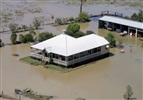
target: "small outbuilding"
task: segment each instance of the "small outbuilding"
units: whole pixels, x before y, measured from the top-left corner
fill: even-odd
[[[137,36],[139,37],[143,37],[143,23],[141,22],[134,21],[120,17],[110,16],[104,16],[100,18],[99,19],[99,28],[105,28],[112,31],[115,31],[123,33],[126,32],[131,35],[133,35],[137,37]]]
[[[109,42],[104,38],[95,34],[92,34],[80,37],[81,38],[75,38],[68,35],[64,33],[62,34],[61,34],[52,38],[42,42],[35,45],[31,46],[31,57],[32,57],[46,61],[50,61],[52,58],[53,63],[64,66],[70,66],[75,64],[80,63],[86,60],[88,60],[99,56],[104,55],[109,53]]]

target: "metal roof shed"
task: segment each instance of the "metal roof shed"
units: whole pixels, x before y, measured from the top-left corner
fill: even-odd
[[[140,29],[143,29],[143,23],[141,22],[134,21],[122,18],[118,17],[110,16],[104,16],[100,18],[99,19],[99,20],[104,21],[110,22],[118,24],[127,26]]]

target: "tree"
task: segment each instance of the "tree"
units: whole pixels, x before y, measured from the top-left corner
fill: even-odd
[[[13,45],[14,44],[16,43],[17,35],[16,33],[12,33],[10,38]]]
[[[86,0],[79,0],[80,2],[80,13],[82,13],[82,6],[85,1],[86,3]]]
[[[130,99],[132,96],[134,94],[130,85],[127,85],[125,94],[123,96],[125,100],[130,100]]]
[[[18,26],[19,25],[15,23],[11,23],[10,25],[9,23],[9,28],[12,32],[12,33],[16,32]]]
[[[26,42],[33,42],[34,40],[32,34],[26,34],[25,36]]]
[[[137,13],[133,13],[133,16],[132,14],[131,19],[136,21],[143,22],[143,10],[139,10],[139,11],[138,15]]]
[[[81,12],[78,17],[78,21],[81,22],[89,22],[90,20],[88,14],[85,12]]]
[[[38,40],[41,42],[51,38],[54,37],[52,33],[47,32],[43,32],[39,34]]]
[[[107,33],[107,36],[106,34],[105,38],[110,44],[110,47],[115,47],[116,43],[116,41],[114,35],[111,33]]]
[[[19,37],[19,41],[22,43],[26,43],[27,42],[25,36],[22,34],[20,34]]]
[[[33,20],[33,24],[36,29],[39,29],[37,28],[41,25],[41,21],[36,18]]]
[[[73,24],[69,24],[66,30],[66,33],[71,36],[74,36],[74,33],[78,32],[80,29],[80,25],[76,23],[71,23]]]

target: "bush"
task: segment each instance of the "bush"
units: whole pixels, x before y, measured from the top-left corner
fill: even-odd
[[[76,38],[83,36],[85,36],[85,33],[81,31],[79,31],[75,33],[74,36]]]
[[[55,23],[57,23],[59,25],[63,25],[62,20],[59,18],[58,17],[55,21]]]
[[[25,36],[26,42],[33,42],[34,40],[32,34],[26,34]]]
[[[115,47],[116,43],[116,41],[114,35],[112,33],[108,33],[105,37],[105,38],[110,44],[111,49],[113,47]]]
[[[20,34],[19,37],[19,41],[22,43],[26,43],[27,42],[25,36],[22,34]]]
[[[17,28],[18,28],[18,24],[14,23],[12,23],[9,25],[9,29],[13,32],[12,33],[16,32]]]
[[[80,30],[80,25],[76,23],[71,23],[73,24],[69,24],[66,30],[67,32],[68,35],[68,32],[76,33],[77,32]]]
[[[86,32],[86,36],[87,35],[95,33],[91,30],[87,30]]]
[[[131,96],[132,98],[133,93],[132,89],[130,85],[129,84],[126,88],[126,91],[124,95],[123,96],[125,100],[130,100]]]
[[[81,22],[89,22],[90,20],[88,14],[85,12],[81,12],[78,17],[78,21]]]
[[[39,34],[38,40],[41,42],[51,38],[55,36],[51,33],[47,32],[41,32],[43,33]]]
[[[16,43],[17,35],[16,33],[12,33],[10,38],[13,45],[14,44]]]
[[[33,20],[33,24],[36,29],[39,29],[37,28],[41,25],[41,21],[36,18]]]

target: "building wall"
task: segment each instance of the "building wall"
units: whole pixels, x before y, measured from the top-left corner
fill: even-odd
[[[73,58],[70,60],[68,59],[67,61],[67,57],[66,57],[60,55],[54,54],[49,54],[51,55],[46,57],[45,55],[41,55],[44,53],[33,53],[35,52],[31,53],[31,55],[32,57],[47,61],[51,60],[49,59],[52,58],[54,63],[59,65],[68,66],[73,65],[77,63],[81,63],[83,61],[91,59],[105,54],[109,53],[109,49],[108,47],[107,49],[105,44],[104,46],[96,48],[93,48],[93,49],[82,52],[79,53],[71,56],[69,56]]]
[[[108,53],[109,53],[109,48],[105,47],[107,46],[105,45],[101,47],[101,55]]]

